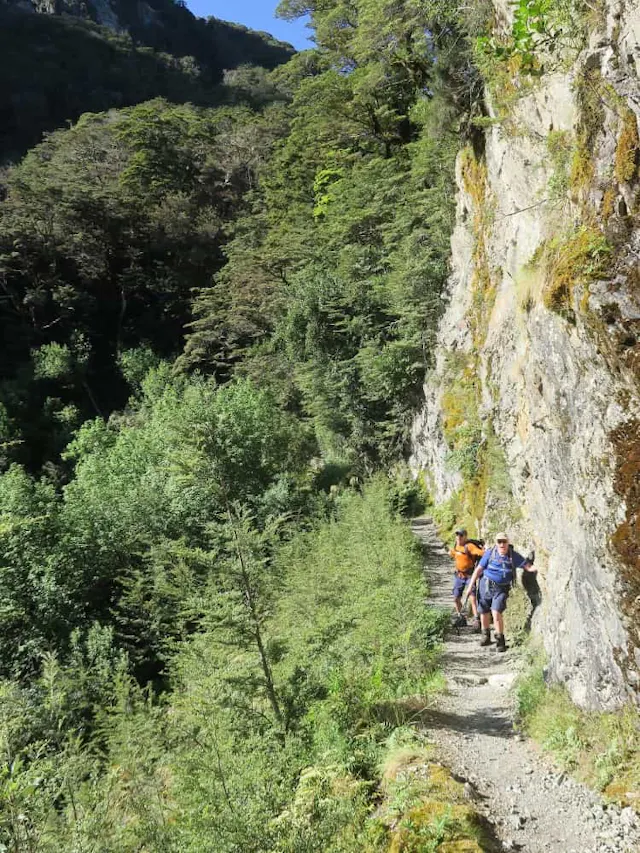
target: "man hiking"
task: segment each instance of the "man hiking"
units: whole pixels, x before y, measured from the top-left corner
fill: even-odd
[[[516,580],[516,568],[522,568],[526,571],[530,571],[533,563],[532,559],[523,557],[510,545],[507,533],[501,532],[496,535],[494,546],[486,550],[476,567],[470,580],[470,587],[480,578],[478,589],[478,608],[480,615],[483,637],[479,645],[488,647],[491,643],[490,621],[492,616],[495,629],[496,650],[501,653],[506,651],[503,614],[506,608],[509,593]]]
[[[462,595],[468,586],[467,596],[470,600],[474,619],[473,625],[474,633],[480,633],[480,623],[476,600],[475,587],[469,584],[475,565],[484,552],[482,548],[467,539],[467,530],[462,528],[455,531],[456,539],[455,545],[449,552],[455,563],[455,576],[453,588],[454,605],[457,615],[454,625],[461,626],[466,625],[466,620],[462,611]]]

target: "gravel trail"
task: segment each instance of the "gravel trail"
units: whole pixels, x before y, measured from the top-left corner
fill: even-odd
[[[600,796],[553,767],[535,748],[533,744],[514,732],[512,686],[515,679],[517,662],[513,650],[499,655],[494,646],[479,648],[480,637],[468,628],[450,632],[445,644],[443,667],[449,688],[425,718],[425,725],[441,760],[462,780],[468,783],[467,789],[477,808],[492,824],[504,850],[517,850],[535,853],[626,853],[640,850],[640,820],[632,809],[606,805]],[[430,519],[422,518],[413,522],[412,529],[424,547],[425,569],[431,590],[430,603],[452,609],[451,593],[453,565]]]

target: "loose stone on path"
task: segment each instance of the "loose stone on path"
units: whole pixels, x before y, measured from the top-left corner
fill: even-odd
[[[551,766],[526,739],[514,732],[512,688],[516,677],[515,652],[499,655],[493,647],[479,648],[479,636],[464,628],[446,638],[442,664],[449,688],[432,711],[426,713],[424,726],[442,761],[467,785],[475,806],[492,824],[503,849],[533,853],[630,853],[640,850],[640,822],[634,810],[607,806],[598,795]],[[430,588],[429,604],[452,609],[453,566],[430,518],[415,519],[411,527],[424,548],[425,571]]]

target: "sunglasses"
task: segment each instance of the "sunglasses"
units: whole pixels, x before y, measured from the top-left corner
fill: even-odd
[[[496,540],[497,544],[507,544],[509,540],[505,539],[498,539]]]

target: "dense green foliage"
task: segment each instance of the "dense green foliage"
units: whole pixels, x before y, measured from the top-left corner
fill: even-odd
[[[231,507],[225,521],[205,509],[230,472],[239,472],[247,460],[239,445],[210,451],[208,477],[198,487],[201,443],[176,443],[174,467],[154,457],[154,436],[163,431],[170,443],[174,424],[181,435],[185,411],[198,411],[208,395],[213,395],[218,422],[235,410],[266,404],[243,384],[225,393],[190,384],[181,393],[165,390],[141,417],[138,437],[126,432],[102,452],[107,439],[93,428],[82,439],[94,447],[59,508],[51,495],[40,496],[39,511],[57,519],[59,539],[32,536],[32,552],[41,547],[59,563],[111,536],[121,550],[120,598],[114,600],[116,631],[98,622],[72,631],[65,654],[43,653],[43,671],[27,687],[7,680],[0,683],[1,798],[0,839],[10,850],[138,850],[300,850],[359,849],[365,834],[373,831],[365,819],[379,755],[393,725],[403,721],[402,695],[428,692],[441,619],[424,608],[419,556],[407,527],[390,513],[388,487],[381,481],[371,484],[362,496],[347,493],[336,503],[335,517],[283,541],[271,525],[257,529],[264,502],[251,517]],[[172,691],[160,704],[136,687],[128,672],[144,647],[163,659]],[[168,521],[161,534],[146,525],[160,503],[188,523],[180,532]],[[269,474],[274,434],[265,441],[264,466],[237,485],[248,494]],[[91,497],[110,488],[122,497],[107,517],[94,518]],[[39,618],[15,592],[13,617],[34,633]],[[138,484],[122,458],[131,459],[134,442],[147,467]],[[16,471],[2,478],[8,497],[25,488]],[[83,497],[86,522],[61,532]],[[2,525],[4,554],[15,534],[6,513]],[[6,665],[11,654],[21,662],[26,649],[3,650]],[[139,515],[126,514],[135,502]]]
[[[510,66],[512,75],[518,75],[522,78],[539,76],[558,67],[571,65],[581,50],[585,46],[594,23],[607,15],[601,0],[592,3],[587,0],[513,0],[513,19],[510,32],[492,33],[483,32],[478,38],[476,46],[489,84],[495,84],[496,71],[501,67]]]
[[[280,7],[285,16],[310,11],[318,47],[272,71],[242,65],[224,76],[225,105],[211,106],[213,74],[186,68],[177,30],[165,44],[158,29],[150,47],[176,53],[167,59],[112,36],[108,50],[186,73],[206,94],[204,101],[178,80],[170,101],[159,98],[126,108],[110,93],[72,127],[51,134],[4,175],[0,215],[0,327],[4,348],[0,380],[0,796],[0,846],[12,851],[349,851],[387,849],[390,826],[371,817],[384,743],[411,736],[412,713],[432,688],[442,617],[426,607],[419,552],[397,511],[415,504],[417,489],[384,474],[400,460],[441,308],[453,212],[453,163],[460,133],[470,125],[476,84],[465,35],[445,1],[327,0],[310,6],[290,0]],[[94,32],[97,57],[107,42],[93,24],[50,19],[60,32]],[[147,97],[140,79],[130,98]]]
[[[460,121],[470,110],[473,75],[458,28],[436,4],[405,3],[380,34],[377,4],[363,3],[359,25],[334,44],[330,10],[313,12],[319,50],[302,55],[270,75],[246,67],[226,76],[231,106],[211,110],[154,101],[126,110],[83,117],[73,129],[53,134],[8,173],[0,218],[0,272],[4,293],[0,316],[6,351],[0,382],[4,437],[9,457],[35,468],[46,463],[60,469],[59,453],[84,418],[122,408],[130,387],[122,377],[128,349],[139,348],[162,357],[179,355],[195,292],[195,319],[180,366],[213,372],[225,382],[237,368],[261,381],[268,376],[278,400],[311,418],[323,453],[345,458],[365,470],[394,458],[403,448],[441,305],[453,211],[453,163]],[[438,22],[437,39],[424,28]],[[382,51],[380,37],[397,47]]]
[[[314,64],[300,57],[274,74],[282,82],[296,74],[297,82],[289,112],[291,128],[261,172],[250,210],[239,218],[226,253],[229,260],[213,287],[205,289],[195,302],[196,321],[185,351],[186,364],[228,366],[242,360],[242,370],[259,377],[270,376],[284,399],[293,400],[313,420],[322,451],[348,457],[365,467],[393,458],[403,449],[408,422],[430,353],[446,273],[453,213],[453,163],[461,118],[471,110],[472,71],[459,30],[442,3],[320,3],[312,15],[319,50]],[[292,15],[308,9],[308,4],[282,3],[282,14]]]
[[[158,356],[178,354],[193,287],[203,286],[222,261],[221,251],[226,223],[238,212],[258,161],[268,153],[268,138],[281,119],[276,105],[257,118],[242,106],[214,111],[153,101],[115,114],[85,115],[73,129],[52,135],[7,176],[6,197],[0,208],[0,274],[5,298],[0,304],[0,326],[5,350],[0,376],[0,396],[10,424],[20,424],[4,438],[25,442],[16,448],[17,458],[32,465],[56,458],[71,433],[88,415],[107,414],[127,402],[126,351],[143,345]],[[265,124],[262,155],[252,152],[251,140]]]
[[[185,6],[168,0],[151,0],[143,17],[140,4],[125,0],[110,3],[117,13],[120,28],[117,32],[95,23],[93,4],[56,3],[64,16],[26,13],[9,1],[8,6],[0,4],[0,161],[16,157],[41,140],[43,131],[51,131],[79,118],[82,113],[127,106],[160,96],[175,102],[189,101],[203,106],[223,103],[229,93],[222,87],[223,71],[245,64],[254,64],[270,68],[289,59],[292,49],[265,36],[215,19],[195,19]]]

